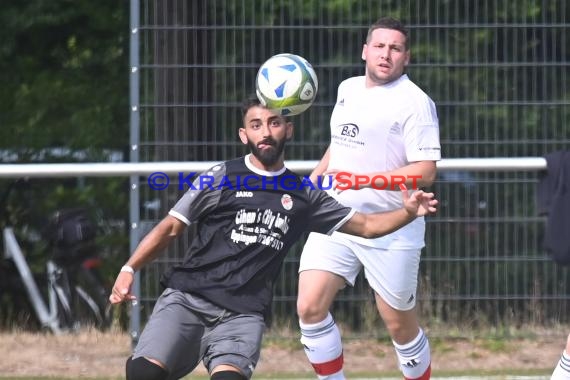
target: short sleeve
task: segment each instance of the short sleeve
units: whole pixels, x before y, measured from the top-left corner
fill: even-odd
[[[220,164],[199,175],[192,185],[168,213],[189,226],[194,223],[213,210],[218,204],[221,196],[222,190],[216,188],[218,184],[225,175],[225,166]],[[204,186],[200,179],[206,176],[212,179],[211,186]]]
[[[441,159],[441,148],[439,134],[439,124],[435,104],[429,97],[425,96],[418,98],[414,103],[410,115],[406,121],[404,127],[404,139],[407,158],[408,162],[425,161],[437,161]]]
[[[310,198],[311,206],[311,218],[309,229],[314,232],[318,232],[326,234],[331,234],[337,230],[351,218],[356,211],[349,207],[344,206],[324,191],[316,189],[318,190],[307,190]]]

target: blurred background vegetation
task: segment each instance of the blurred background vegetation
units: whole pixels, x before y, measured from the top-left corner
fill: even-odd
[[[0,84],[0,163],[114,162],[129,160],[125,155],[129,135],[128,88],[128,71],[129,13],[128,2],[108,0],[98,1],[28,1],[8,0],[3,2],[0,11]],[[106,283],[111,283],[118,267],[128,258],[128,180],[124,178],[80,178],[0,179],[0,196],[17,181],[15,188],[0,205],[2,227],[13,224],[26,251],[31,268],[35,271],[43,270],[47,256],[40,232],[50,215],[58,209],[73,207],[85,207],[99,226],[98,241]],[[0,315],[9,314],[12,298],[0,293]],[[1,320],[9,325],[11,321]]]

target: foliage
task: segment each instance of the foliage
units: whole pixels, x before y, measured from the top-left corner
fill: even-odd
[[[111,153],[122,152],[128,144],[129,131],[128,66],[129,15],[127,2],[108,0],[96,1],[30,1],[9,0],[1,2],[0,19],[2,26],[2,44],[0,51],[0,161],[14,163],[43,162],[107,161]],[[24,241],[31,238],[33,244],[26,244],[25,248],[33,271],[41,271],[46,253],[37,234],[49,215],[58,209],[68,207],[87,207],[102,228],[100,242],[106,261],[106,281],[110,281],[118,266],[128,253],[128,234],[125,229],[128,212],[128,187],[124,179],[47,178],[27,181],[28,186],[11,195],[1,207],[9,210],[10,218],[9,224],[15,226],[19,237]],[[12,180],[1,180],[0,193],[7,188]]]
[[[3,1],[0,18],[3,28],[3,45],[0,49],[0,124],[0,146],[10,162],[38,162],[105,161],[109,152],[124,150],[128,143],[128,62],[127,58],[128,28],[128,10],[126,2],[107,0],[95,2],[87,1],[25,1]],[[110,212],[112,218],[120,215],[125,203],[126,195],[122,180],[113,180],[97,187],[79,179],[50,181],[41,189],[44,211],[75,202],[84,203],[91,199],[105,204],[104,213]]]
[[[124,3],[110,0],[93,2],[89,1],[36,1],[24,2],[13,0],[3,2],[0,20],[3,26],[3,45],[0,51],[0,79],[3,85],[0,89],[0,139],[3,148],[16,148],[22,151],[21,161],[26,159],[25,153],[43,148],[65,146],[75,149],[121,149],[126,145],[128,134],[128,84],[126,50],[128,39],[128,13]]]

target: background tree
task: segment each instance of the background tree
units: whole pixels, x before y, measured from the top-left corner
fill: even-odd
[[[8,0],[3,2],[0,11],[0,31],[2,43],[0,49],[0,161],[5,163],[99,161],[119,160],[128,143],[129,130],[128,67],[129,13],[128,2],[111,0],[93,1],[74,1],[66,0],[48,1],[34,0],[30,1]],[[106,280],[110,281],[118,266],[128,254],[128,237],[125,226],[128,219],[128,183],[123,178],[85,178],[57,179],[48,178],[27,181],[27,187],[14,192],[1,207],[10,209],[13,224],[17,227],[32,226],[39,230],[50,214],[61,207],[87,207],[102,227],[99,242],[103,251],[107,270]],[[45,258],[29,252],[33,268],[40,268]],[[0,193],[8,187],[11,180],[2,180],[0,184]],[[0,310],[6,310],[5,305],[0,305]]]

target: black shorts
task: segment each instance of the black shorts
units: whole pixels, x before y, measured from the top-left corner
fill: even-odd
[[[168,379],[180,379],[195,369],[202,359],[209,373],[217,366],[224,364],[236,367],[249,379],[259,359],[262,336],[265,329],[265,324],[262,316],[254,314],[241,314],[228,311],[201,298],[184,292],[168,288],[162,294],[157,301],[152,314],[142,333],[133,354],[133,358],[144,357],[157,360],[165,365],[170,374]]]

